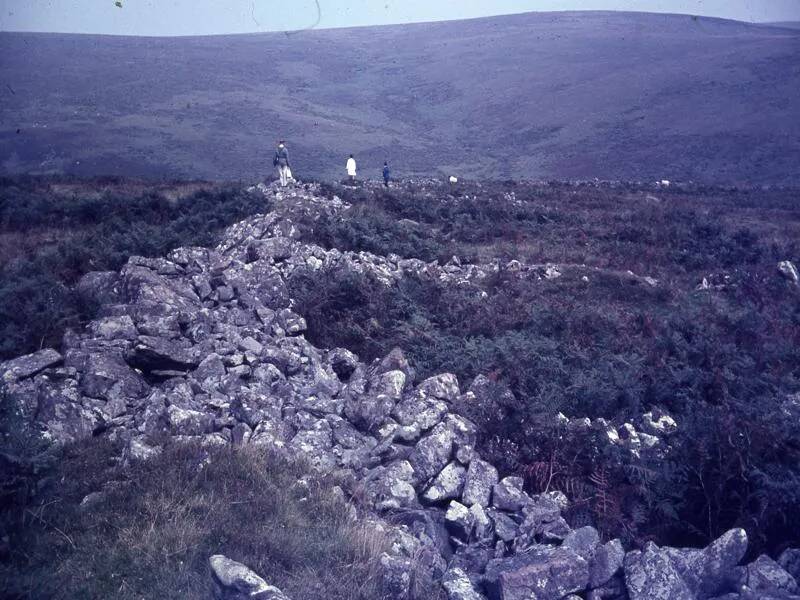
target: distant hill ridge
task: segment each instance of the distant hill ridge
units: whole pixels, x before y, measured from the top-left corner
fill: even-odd
[[[272,146],[278,138],[287,138],[296,173],[304,177],[340,177],[348,154],[355,153],[362,174],[377,176],[385,159],[397,174],[450,173],[468,177],[649,180],[665,178],[708,183],[792,183],[800,160],[800,34],[786,28],[691,16],[639,13],[579,12],[575,13],[534,13],[459,21],[284,33],[178,38],[146,38],[52,34],[0,33],[0,73],[6,83],[0,113],[0,175],[24,172],[249,180],[271,170]]]

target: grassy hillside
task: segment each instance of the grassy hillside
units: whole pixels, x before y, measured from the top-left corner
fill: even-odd
[[[0,34],[0,75],[5,84],[0,92],[0,173],[70,173],[218,179],[250,179],[271,170],[271,150],[278,137],[289,139],[297,174],[330,178],[342,174],[346,155],[355,153],[365,175],[377,176],[383,160],[389,159],[398,174],[453,172],[466,177],[525,178],[677,179],[710,182],[790,182],[800,161],[800,35],[792,30],[689,16],[615,13],[535,13],[504,17],[415,25],[196,38],[141,38],[44,34]]]

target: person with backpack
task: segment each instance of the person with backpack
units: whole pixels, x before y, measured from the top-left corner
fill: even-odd
[[[280,140],[274,157],[273,164],[278,170],[281,186],[285,188],[291,178],[291,175],[288,150],[287,149],[284,140]]]
[[[356,161],[351,153],[346,164],[346,170],[351,182],[355,182],[356,176]]]
[[[390,169],[388,165],[388,162],[385,161],[383,167],[382,176],[383,174],[384,187],[388,187],[389,186],[390,174]]]

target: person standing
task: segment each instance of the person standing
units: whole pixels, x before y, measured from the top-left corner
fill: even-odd
[[[346,170],[351,182],[354,182],[356,178],[356,161],[351,153],[346,164]]]
[[[288,150],[285,145],[285,141],[281,140],[278,145],[273,162],[273,163],[278,169],[281,186],[285,188],[291,175]]]
[[[384,186],[387,187],[389,186],[390,174],[390,169],[388,165],[388,162],[385,161],[383,167],[382,175],[383,175]]]

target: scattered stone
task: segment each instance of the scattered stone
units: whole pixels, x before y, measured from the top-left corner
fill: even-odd
[[[223,555],[214,555],[209,558],[209,564],[211,568],[214,585],[214,595],[217,600],[289,600],[278,588],[271,586],[253,571],[244,565],[228,558]]]
[[[778,265],[778,269],[781,274],[788,280],[796,285],[800,285],[800,276],[796,267],[793,262],[787,260],[785,261],[781,261]]]

